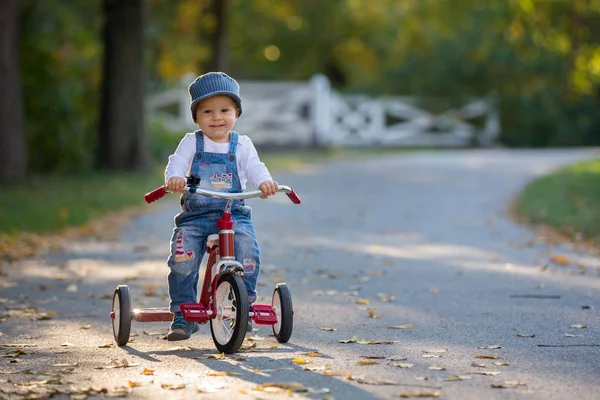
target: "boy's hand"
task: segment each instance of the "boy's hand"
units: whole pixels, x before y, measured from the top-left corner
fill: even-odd
[[[170,178],[169,178],[166,184],[168,191],[173,193],[180,192],[184,192],[185,190],[186,181],[185,178],[179,177],[172,177]]]
[[[263,196],[259,196],[263,199],[265,199],[269,196],[273,195],[277,192],[278,188],[278,183],[275,181],[265,181],[259,185],[259,190],[261,190],[264,194]]]

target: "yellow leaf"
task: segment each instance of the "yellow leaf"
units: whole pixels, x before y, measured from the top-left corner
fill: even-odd
[[[379,364],[375,361],[371,360],[365,360],[361,361],[359,361],[358,360],[357,365],[368,365]]]
[[[501,356],[491,355],[487,355],[479,354],[475,356],[475,358],[482,359],[499,359],[500,357]]]
[[[366,299],[356,299],[355,302],[357,304],[365,305],[369,305],[370,304],[370,300]]]
[[[112,343],[108,343],[103,345],[97,346],[100,348],[112,348],[113,346],[113,344]]]
[[[317,352],[308,352],[310,353],[305,353],[306,356],[313,357],[321,357],[321,354]]]
[[[321,327],[318,329],[325,331],[336,331],[336,328],[330,327]]]
[[[297,364],[306,364],[307,362],[307,361],[301,358],[294,358],[292,361],[292,363]]]
[[[142,372],[142,374],[147,375],[153,375],[155,371],[156,370],[145,368],[144,369]]]
[[[569,260],[563,255],[559,255],[555,256],[550,257],[550,261],[554,263],[562,266],[566,266],[569,265]]]

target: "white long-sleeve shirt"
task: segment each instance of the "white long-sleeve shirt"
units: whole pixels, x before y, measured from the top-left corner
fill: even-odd
[[[257,189],[261,183],[273,179],[264,163],[260,161],[258,154],[250,138],[245,135],[238,134],[238,144],[236,150],[236,160],[237,168],[242,190],[251,189]],[[196,150],[196,140],[195,133],[187,133],[185,137],[181,140],[174,154],[170,156],[165,172],[165,181],[172,177],[185,177],[189,175],[191,166]],[[204,135],[204,152],[226,154],[229,150],[230,143],[216,143]]]

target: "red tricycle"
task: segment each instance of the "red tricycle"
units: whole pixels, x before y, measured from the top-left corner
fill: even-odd
[[[218,351],[230,354],[239,350],[245,336],[249,317],[258,325],[272,326],[274,335],[279,343],[286,343],[291,337],[293,325],[293,310],[290,290],[285,283],[278,283],[274,289],[271,304],[258,304],[248,305],[247,293],[243,278],[243,269],[239,261],[235,260],[234,241],[234,233],[232,229],[231,208],[233,200],[250,199],[264,194],[259,190],[240,193],[223,193],[202,189],[194,185],[187,185],[190,192],[221,199],[227,200],[222,216],[216,222],[219,233],[208,236],[205,258],[207,262],[199,302],[180,304],[180,310],[186,321],[202,323],[210,322],[211,334]],[[146,308],[133,309],[129,290],[126,285],[119,285],[115,289],[110,316],[115,340],[120,347],[126,345],[129,339],[132,320],[144,322],[172,321],[173,315],[168,307]],[[146,202],[151,203],[161,198],[169,192],[164,186],[144,195]],[[294,204],[300,204],[300,200],[292,188],[280,184],[278,192],[284,192]]]

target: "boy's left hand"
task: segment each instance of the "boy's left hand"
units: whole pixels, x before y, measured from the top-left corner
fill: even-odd
[[[265,199],[269,196],[273,195],[277,192],[278,188],[278,183],[275,181],[264,181],[258,187],[264,194],[263,196],[259,196],[263,199]]]

